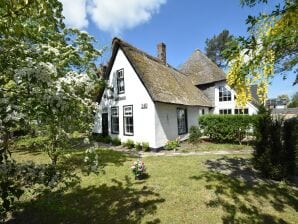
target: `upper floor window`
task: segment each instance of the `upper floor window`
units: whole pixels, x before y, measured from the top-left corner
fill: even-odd
[[[177,109],[177,113],[178,129],[178,133],[179,135],[183,134],[186,134],[187,132],[187,111],[186,109],[178,108]]]
[[[231,91],[227,90],[224,86],[220,86],[219,89],[219,100],[220,102],[225,101],[231,101]]]
[[[241,109],[237,109],[237,107],[234,111],[234,114],[250,114],[248,112],[248,108]]]
[[[114,134],[119,134],[119,107],[111,107],[111,133]]]
[[[118,69],[116,73],[117,77],[117,86],[118,94],[124,93],[125,92],[124,79],[124,69],[120,69],[119,71]]]

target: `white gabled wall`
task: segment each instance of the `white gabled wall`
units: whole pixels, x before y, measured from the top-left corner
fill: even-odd
[[[236,106],[235,93],[235,91],[228,86],[225,81],[221,81],[223,82],[219,82],[215,83],[215,87],[214,89],[215,93],[214,110],[213,114],[219,114],[219,110],[222,109],[230,109],[232,110],[232,114],[234,114],[234,108],[240,108]],[[231,91],[231,101],[224,101],[220,102],[219,99],[219,88],[220,86],[224,86],[229,90]],[[248,108],[249,112],[249,115],[256,114],[258,110],[257,109],[255,106],[248,102],[245,108]]]
[[[198,126],[198,118],[202,111],[203,107],[193,106],[187,106],[171,104],[161,103],[155,103],[155,109],[156,107],[155,116],[155,125],[156,141],[155,139],[156,144],[154,148],[158,148],[164,146],[169,140],[173,140],[179,137],[178,133],[177,108],[183,108],[187,109],[188,131],[191,126]],[[183,135],[179,135],[182,140],[188,138],[188,134]],[[204,108],[207,113],[208,108]]]
[[[128,60],[122,50],[119,48],[109,75],[108,86],[113,87],[114,91],[112,100],[106,97],[112,92],[106,88],[104,92],[103,97],[100,104],[102,112],[108,111],[109,123],[109,134],[113,137],[118,136],[122,142],[126,141],[127,139],[131,139],[137,142],[149,142],[150,147],[154,147],[155,143],[155,106],[148,93],[141,81]],[[134,132],[134,136],[125,136],[123,128],[123,105],[133,105]],[[119,135],[111,134],[111,107],[118,106],[119,108]],[[120,69],[124,69],[124,77],[125,93],[117,95],[117,86],[116,71]],[[96,124],[97,129],[93,131],[101,134],[101,117]],[[147,104],[147,109],[142,109],[142,104]],[[115,100],[118,96],[120,100]]]

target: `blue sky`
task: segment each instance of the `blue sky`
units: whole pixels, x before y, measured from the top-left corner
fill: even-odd
[[[168,63],[176,67],[183,63],[192,52],[197,48],[204,51],[205,44],[205,40],[220,32],[224,29],[228,29],[230,33],[237,36],[242,35],[246,36],[246,28],[245,21],[248,15],[254,15],[271,10],[279,0],[271,0],[269,5],[261,4],[252,8],[240,6],[240,0],[131,0],[62,0],[64,7],[64,12],[67,24],[74,26],[87,31],[97,39],[101,46],[105,46],[110,47],[112,38],[117,36],[150,54],[156,55],[156,44],[163,41],[167,46],[167,59]],[[269,90],[269,97],[275,97],[281,94],[293,95],[298,90],[297,86],[293,87],[292,84],[295,77],[293,73],[289,73],[287,81],[283,81],[281,76],[277,75],[273,80]],[[99,62],[106,62],[109,58],[109,52],[108,50]]]

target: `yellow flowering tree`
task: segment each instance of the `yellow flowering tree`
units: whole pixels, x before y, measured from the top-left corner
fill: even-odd
[[[281,73],[292,70],[297,73],[298,51],[298,16],[297,0],[285,0],[282,7],[276,5],[276,9],[269,14],[261,14],[257,17],[249,16],[247,20],[249,34],[248,38],[240,37],[229,43],[227,49],[223,52],[229,63],[229,70],[227,76],[227,81],[230,86],[235,89],[237,96],[237,102],[239,106],[244,106],[251,98],[250,85],[254,84],[258,84],[258,94],[261,104],[265,102],[268,90],[269,80],[277,73]],[[267,0],[242,0],[241,3],[252,7],[257,3],[262,2],[267,3]],[[298,78],[296,78],[295,85]]]

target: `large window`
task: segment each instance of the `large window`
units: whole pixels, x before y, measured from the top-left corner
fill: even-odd
[[[133,106],[131,105],[129,106],[124,106],[123,109],[123,114],[124,130],[124,135],[128,135],[132,136],[134,133],[133,116]]]
[[[248,108],[243,108],[245,109],[236,109],[234,110],[234,114],[248,114]]]
[[[117,77],[117,86],[118,94],[124,93],[125,92],[124,79],[124,69],[120,69],[119,71],[118,69],[116,73]]]
[[[178,108],[177,109],[177,113],[178,129],[178,133],[179,135],[187,133],[187,111],[186,109]]]
[[[225,101],[231,101],[231,91],[227,90],[224,86],[220,86],[219,89],[219,100],[220,102]]]
[[[220,109],[219,112],[219,114],[232,114],[232,110],[230,109]]]
[[[111,110],[111,133],[114,134],[119,134],[119,107],[112,107]]]

